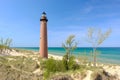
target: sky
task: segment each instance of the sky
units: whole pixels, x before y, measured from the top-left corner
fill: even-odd
[[[79,41],[78,47],[90,47],[91,45],[85,40],[87,31],[88,28],[91,27],[99,29],[102,29],[103,31],[104,32],[110,28],[112,29],[112,33],[110,35],[100,46],[101,47],[120,47],[120,0],[0,0],[0,38],[11,38],[13,41],[11,46],[14,47],[38,47],[40,43],[40,18],[42,14],[43,11],[45,11],[47,15],[48,21],[47,25],[48,31],[48,46],[51,47],[61,47],[61,44],[65,41],[68,36],[72,34],[76,36],[76,41]]]

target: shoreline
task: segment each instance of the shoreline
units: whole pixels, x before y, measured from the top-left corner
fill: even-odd
[[[106,65],[119,65],[120,66],[120,64],[119,61],[116,62],[115,60],[111,60],[111,59],[100,58],[99,56],[97,57],[98,59],[97,63],[99,63],[99,64],[106,64]],[[52,57],[51,56],[57,57],[57,58],[62,59],[63,53],[61,54],[62,53],[52,52],[52,51],[48,52],[48,56]],[[13,48],[13,49],[21,50],[21,51],[28,51],[28,52],[33,52],[33,53],[36,53],[36,54],[39,53],[38,51],[34,51],[34,50],[28,50],[28,49],[19,49],[19,48]],[[87,58],[90,58],[88,60],[90,60],[91,59],[91,56],[88,55],[86,56],[86,55],[82,55],[82,54],[79,55],[78,56],[77,55],[74,55],[77,59],[78,57],[87,57]],[[21,55],[21,54],[16,54],[16,55]],[[57,53],[56,55],[55,53]],[[65,53],[64,53],[65,54]],[[12,55],[12,54],[11,54]],[[22,54],[23,55],[23,54]],[[77,57],[76,56],[77,56]],[[92,62],[92,61],[91,62]]]
[[[55,59],[62,60],[63,56],[56,55],[48,53],[48,58],[53,57]]]
[[[97,49],[100,50],[100,54],[98,54],[97,58],[99,63],[105,63],[112,64],[116,64],[120,65],[120,54],[119,56],[120,48],[119,47],[115,48],[117,47],[112,48],[114,47],[110,48],[112,47],[107,47],[103,48],[105,47],[101,47]],[[90,47],[80,47],[78,48],[74,51],[74,55],[77,56],[85,56],[89,58],[91,61],[91,57],[92,57],[90,53],[89,55],[90,50],[93,48]],[[48,49],[48,53],[51,54],[59,56],[63,56],[65,54],[65,50],[61,47],[49,47]],[[39,47],[21,47],[17,49],[19,49],[28,50],[38,52],[39,51]],[[92,48],[90,49],[88,48]]]
[[[29,59],[29,57],[33,59],[34,60],[38,59],[39,57],[39,53],[35,51],[31,51],[21,50],[16,50],[12,49],[9,54],[3,55],[6,56],[23,56],[27,58],[28,57]],[[97,64],[98,69],[100,67],[102,67],[102,69],[109,73],[111,75],[117,75],[117,78],[119,78],[118,80],[120,79],[120,69],[120,65],[115,64],[117,65],[112,64],[108,64],[98,63]],[[62,58],[63,56],[56,55],[49,53],[48,54],[48,58],[52,57],[57,60],[62,60]],[[90,71],[90,74],[86,73],[87,75],[88,77],[91,77],[89,76],[88,75],[93,74],[91,72],[91,71],[94,72],[92,70],[88,70],[89,73]],[[90,67],[89,66],[93,66],[93,63],[92,63],[89,65],[89,63],[86,63],[86,66]],[[89,78],[84,78],[87,80]],[[37,62],[39,63],[38,60]],[[78,63],[79,63],[79,62],[78,61]]]

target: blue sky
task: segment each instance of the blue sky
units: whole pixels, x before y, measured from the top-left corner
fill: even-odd
[[[85,39],[85,35],[89,27],[93,27],[103,29],[101,30],[105,31],[109,28],[111,28],[112,32],[108,39],[107,38],[101,46],[104,47],[120,47],[120,0],[0,0],[0,37],[5,38],[12,38],[13,40],[12,46],[17,47],[25,47],[29,46],[33,47],[37,47],[39,46],[40,32],[40,18],[43,11],[47,12],[48,22],[48,46],[51,47],[61,47],[61,45],[69,35],[73,34],[76,35],[76,40],[80,42],[78,46],[82,47],[92,46],[86,42]]]

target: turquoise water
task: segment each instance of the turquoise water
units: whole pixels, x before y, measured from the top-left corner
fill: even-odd
[[[120,64],[120,47],[103,47],[96,49],[100,52],[97,57],[98,61],[98,62],[107,63]],[[89,58],[90,59],[92,59],[91,52],[93,49],[91,48],[77,48],[73,53],[73,55],[78,56],[85,56]],[[58,47],[50,47],[49,46],[48,51],[50,54],[59,55],[63,56],[65,53],[65,52],[64,48]],[[35,51],[39,51],[39,48],[37,47],[19,47],[19,49],[23,49]]]

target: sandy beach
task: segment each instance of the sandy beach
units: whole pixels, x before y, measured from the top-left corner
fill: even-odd
[[[102,67],[108,74],[113,76],[117,76],[117,79],[115,80],[120,80],[120,66],[118,65],[114,65],[110,64],[112,65],[102,64],[103,63],[99,64],[98,63],[97,67]],[[6,55],[9,56],[7,55],[12,56],[19,56],[30,57],[34,60],[38,60],[36,59],[39,58],[39,53],[37,52],[32,52],[32,54],[28,52],[23,53],[22,51],[18,51],[18,53],[16,50],[12,50],[7,54],[0,54],[6,56]],[[91,74],[94,72],[90,70],[87,70],[86,73],[86,77],[82,80],[90,80],[91,78]],[[51,57],[57,60],[62,60],[62,56],[55,55],[51,54],[48,54],[49,57],[47,58],[51,58]],[[37,73],[41,72],[40,69],[38,69],[33,72],[33,73]],[[73,77],[71,74],[72,78],[74,78],[74,80],[79,80],[79,79],[74,77],[74,75]],[[86,65],[88,66],[87,63]],[[92,67],[92,64],[91,65]]]
[[[117,76],[117,79],[115,80],[120,80],[120,65],[115,65],[109,64],[111,65],[104,64],[100,63],[102,64],[97,64],[98,67],[102,67],[106,72],[109,72],[107,73],[113,76]],[[82,80],[90,80],[91,76],[91,75],[93,72],[89,70],[88,69],[86,77]],[[49,54],[49,57],[54,57],[52,58],[62,60],[62,56],[52,55],[54,54]],[[90,65],[93,66],[93,64]],[[77,79],[76,78],[76,80],[77,80]]]

